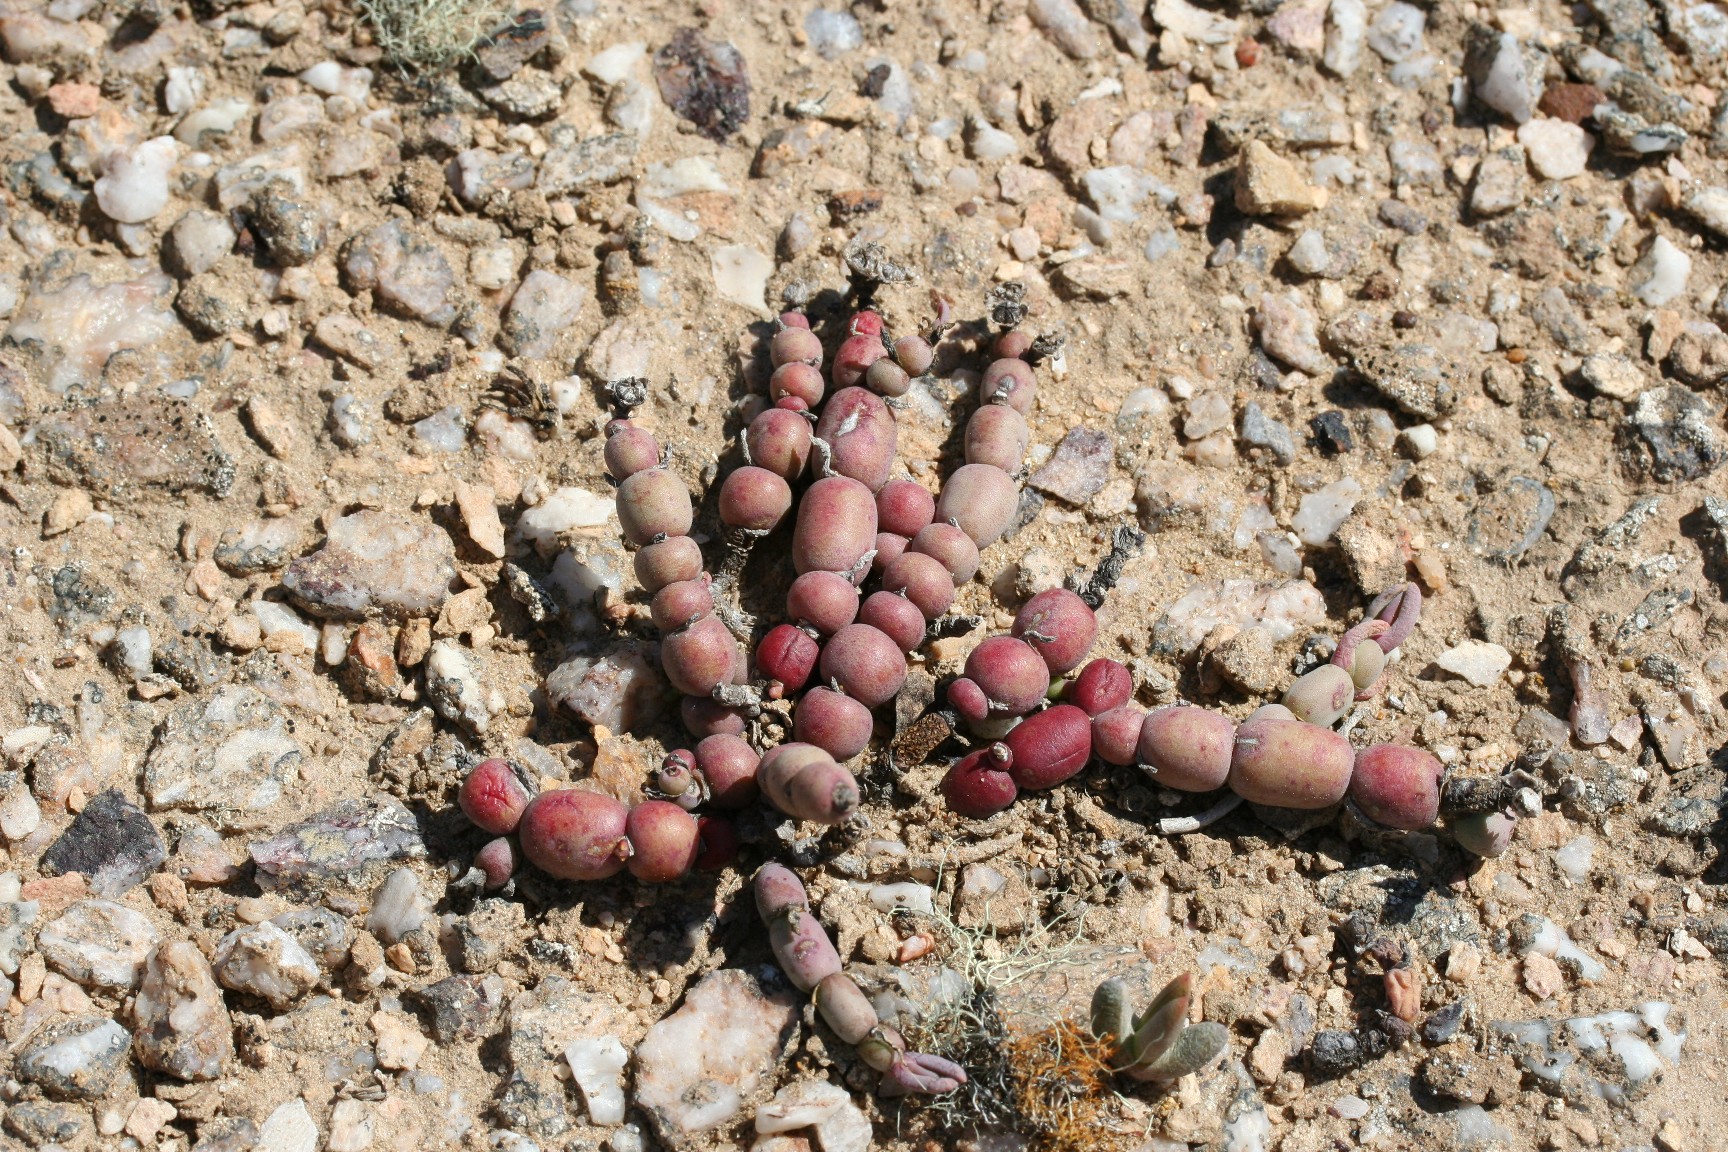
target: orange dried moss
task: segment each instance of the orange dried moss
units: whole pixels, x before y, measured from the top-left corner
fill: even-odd
[[[1007,1066],[1014,1087],[1016,1109],[1037,1135],[1040,1152],[1089,1152],[1114,1145],[1108,1121],[1113,1076],[1105,1060],[1105,1048],[1082,1027],[1068,1020],[1035,1032],[1012,1031],[1006,1048]]]

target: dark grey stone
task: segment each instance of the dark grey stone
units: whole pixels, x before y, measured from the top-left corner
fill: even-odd
[[[1321,412],[1310,420],[1310,428],[1316,445],[1323,455],[1335,456],[1353,451],[1354,447],[1353,435],[1342,411],[1333,409]]]
[[[513,76],[552,41],[552,31],[545,12],[539,9],[530,8],[516,13],[508,23],[481,42],[475,50],[476,61],[481,71],[491,80],[504,81]]]
[[[1457,1001],[1443,1006],[1430,1013],[1422,1025],[1422,1036],[1426,1043],[1439,1045],[1446,1043],[1456,1036],[1465,1019],[1465,1002]]]
[[[92,891],[103,897],[116,898],[156,871],[166,859],[166,848],[150,818],[119,791],[112,788],[95,795],[41,858],[39,868],[45,875],[56,876],[71,872],[83,873]]]
[[[89,1137],[91,1126],[86,1111],[65,1104],[26,1100],[15,1103],[8,1108],[4,1120],[5,1130],[31,1146],[61,1145],[70,1146]]]
[[[1355,1035],[1342,1030],[1328,1029],[1317,1033],[1309,1053],[1309,1066],[1314,1075],[1321,1079],[1333,1079],[1344,1075],[1360,1066],[1364,1062],[1365,1054]]]
[[[442,1044],[479,1039],[492,1035],[497,1029],[504,1007],[505,988],[501,978],[489,975],[457,975],[443,979],[412,994],[412,999],[420,1006],[422,1016],[437,1041]]]
[[[250,219],[253,228],[265,244],[267,256],[272,263],[285,268],[310,263],[324,248],[327,236],[326,223],[322,214],[302,200],[283,195],[281,183],[272,183],[252,202]]]
[[[1422,212],[1398,200],[1387,200],[1380,203],[1378,210],[1378,217],[1382,223],[1410,235],[1417,235],[1427,230],[1430,221]]]
[[[1645,391],[1623,429],[1622,448],[1628,466],[1663,483],[1698,479],[1715,471],[1728,457],[1728,440],[1718,425],[1713,406],[1698,394],[1678,385]]]
[[[1257,402],[1251,401],[1244,408],[1241,424],[1241,437],[1249,445],[1264,448],[1270,451],[1279,465],[1288,465],[1294,458],[1296,447],[1294,439],[1288,426],[1266,415]]]

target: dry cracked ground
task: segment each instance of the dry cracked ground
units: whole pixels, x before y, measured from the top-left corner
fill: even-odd
[[[0,0],[0,596],[7,670],[0,688],[0,1142],[9,1147],[237,1149],[931,1149],[1714,1149],[1725,1142],[1723,804],[1728,562],[1728,334],[1728,9],[1704,0],[1600,0],[1508,6],[1368,0],[871,2],[840,6],[568,0],[548,11],[282,0]],[[847,245],[872,240],[917,274],[880,298],[896,330],[926,327],[943,299],[957,318],[901,414],[900,466],[933,489],[951,468],[987,340],[985,293],[1023,282],[1035,330],[1067,337],[1041,374],[1023,515],[958,598],[984,625],[918,656],[912,683],[928,690],[1027,597],[1097,563],[1121,523],[1148,533],[1104,607],[1097,651],[1131,665],[1142,704],[1192,699],[1240,716],[1282,692],[1391,583],[1419,580],[1428,609],[1352,736],[1419,744],[1464,780],[1516,770],[1532,808],[1504,856],[1477,860],[1445,831],[1388,834],[1346,811],[1276,828],[1247,809],[1188,837],[1159,836],[1155,819],[1201,805],[1104,765],[981,824],[954,818],[932,790],[944,763],[889,765],[881,748],[923,698],[882,710],[861,822],[831,834],[748,813],[734,864],[669,886],[559,884],[528,873],[487,895],[453,790],[477,759],[506,754],[542,781],[633,796],[680,733],[600,461],[606,381],[647,378],[645,421],[699,499],[698,528],[716,543],[713,493],[764,393],[770,316],[793,299],[832,342],[843,326]],[[1225,1060],[1160,1092],[1105,1081],[1080,1102],[1081,1129],[979,1088],[948,1102],[890,1100],[779,977],[743,883],[763,859],[795,863],[857,978],[906,1019],[982,990],[1010,1022],[1078,1015],[1101,973],[1155,984],[1195,972],[1195,1015],[1229,1027]],[[768,613],[790,567],[776,537],[755,558],[746,601]]]

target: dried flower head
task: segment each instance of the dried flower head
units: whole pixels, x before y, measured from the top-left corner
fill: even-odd
[[[1029,310],[1026,301],[1026,289],[1024,283],[1017,281],[1006,281],[990,289],[986,297],[986,302],[992,322],[1001,328],[1008,329],[1017,327],[1025,318]]]
[[[1382,980],[1391,1014],[1408,1023],[1413,1023],[1421,1012],[1422,986],[1419,974],[1412,967],[1394,967],[1386,971]]]

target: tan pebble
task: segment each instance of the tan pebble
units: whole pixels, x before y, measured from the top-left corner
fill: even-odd
[[[31,953],[21,960],[18,974],[17,999],[24,1003],[34,1002],[39,996],[45,981],[46,973],[45,959],[38,953]]]
[[[909,937],[901,944],[896,957],[897,962],[903,964],[912,962],[930,953],[934,946],[933,940],[926,934],[918,933]]]
[[[384,951],[378,940],[368,930],[357,933],[350,952],[350,961],[361,973],[371,973],[382,967],[386,961]]]
[[[1612,959],[1624,959],[1628,952],[1628,946],[1616,939],[1608,938],[1598,942],[1596,946],[1600,953]]]
[[[398,637],[397,662],[400,666],[407,667],[417,666],[424,660],[431,647],[431,629],[430,622],[422,618],[417,618],[404,625]]]
[[[22,898],[26,901],[40,902],[40,919],[44,921],[55,918],[72,903],[85,897],[88,893],[86,879],[81,873],[71,872],[55,878],[38,878],[22,885]]]
[[[900,944],[898,936],[884,924],[878,924],[866,932],[859,941],[858,948],[866,960],[877,963],[885,963],[892,960],[899,952]]]
[[[1655,1135],[1656,1144],[1665,1152],[1690,1152],[1693,1146],[1684,1126],[1677,1120],[1670,1118],[1662,1123]]]
[[[166,1124],[178,1115],[174,1106],[166,1101],[150,1097],[143,1097],[135,1103],[128,1114],[124,1131],[146,1147],[153,1144],[157,1135]]]
[[[1545,812],[1521,822],[1532,848],[1550,850],[1559,848],[1573,837],[1572,829],[1564,816],[1557,812]]]
[[[483,588],[471,588],[449,598],[445,603],[433,628],[433,634],[442,637],[466,634],[488,622],[493,611]]]
[[[263,647],[268,651],[285,655],[299,655],[307,652],[307,646],[303,635],[299,631],[281,630],[263,638]]]
[[[294,425],[282,417],[270,403],[255,395],[246,402],[243,412],[247,426],[253,437],[266,452],[278,459],[292,459],[297,455],[300,447],[300,437]]]
[[[1454,942],[1447,953],[1445,975],[1449,981],[1462,985],[1470,983],[1480,971],[1483,957],[1481,951],[1474,945],[1464,942]]]
[[[966,637],[944,637],[931,642],[927,647],[933,662],[942,663],[961,660],[974,644]]]
[[[429,475],[439,469],[440,464],[437,460],[427,457],[406,456],[394,460],[394,466],[397,470],[405,475],[417,475],[422,476]]]
[[[188,909],[188,901],[186,885],[180,877],[170,872],[158,872],[149,878],[146,885],[156,906],[178,917],[183,915]]]
[[[522,483],[512,467],[500,457],[489,457],[481,464],[489,486],[493,490],[496,502],[512,506],[522,495]]]
[[[1288,1037],[1279,1028],[1269,1028],[1263,1033],[1251,1052],[1248,1063],[1249,1070],[1257,1082],[1266,1085],[1274,1083],[1282,1072],[1290,1054]]]
[[[47,101],[55,114],[68,119],[79,119],[95,116],[101,107],[102,101],[99,87],[93,84],[64,82],[51,85],[47,91]]]
[[[493,489],[485,485],[472,485],[459,480],[455,487],[455,501],[469,536],[477,547],[494,558],[501,558],[505,555],[504,534],[497,508],[497,496]]]
[[[22,448],[13,432],[3,424],[0,424],[0,473],[9,473],[16,469],[22,460]]]
[[[44,514],[42,532],[43,539],[60,535],[82,524],[93,512],[93,504],[88,494],[79,489],[63,489],[57,494]]]
[[[584,951],[593,956],[599,956],[604,953],[608,942],[604,933],[596,928],[588,928],[584,934],[582,944]]]
[[[1495,880],[1499,873],[1498,863],[1493,860],[1484,860],[1470,876],[1467,887],[1472,896],[1479,900],[1487,899],[1493,895],[1495,890]]]
[[[1414,1022],[1420,1014],[1422,998],[1422,982],[1419,974],[1411,967],[1389,969],[1384,975],[1383,982],[1389,1007],[1393,1015],[1408,1023]]]
[[[97,1116],[97,1128],[100,1134],[107,1136],[114,1136],[120,1134],[124,1129],[125,1119],[118,1110],[111,1108],[106,1108]]]
[[[238,900],[235,907],[235,917],[245,924],[258,924],[270,919],[277,914],[277,909],[273,901],[263,897],[249,897]]]
[[[386,949],[384,955],[386,962],[393,968],[406,974],[413,974],[416,970],[416,964],[411,951],[407,945],[399,942]]]
[[[1309,185],[1295,164],[1272,151],[1263,141],[1251,141],[1241,152],[1235,181],[1235,200],[1238,210],[1249,215],[1298,215],[1324,207],[1329,199],[1326,190]]]
[[[49,973],[44,980],[39,998],[43,1005],[66,1015],[75,1015],[93,1010],[93,1003],[80,987],[58,973]]]
[[[410,1070],[416,1067],[430,1042],[413,1022],[391,1013],[380,1011],[370,1017],[369,1022],[376,1035],[375,1054],[380,1066],[393,1071]]]
[[[1448,576],[1444,558],[1440,553],[1433,551],[1422,551],[1415,557],[1414,564],[1418,577],[1431,593],[1443,594],[1448,588]]]
[[[1523,986],[1537,1000],[1547,1000],[1564,989],[1564,977],[1559,965],[1552,959],[1537,953],[1532,953],[1523,959]]]
[[[218,638],[222,644],[239,652],[250,652],[260,647],[263,639],[261,627],[255,616],[248,612],[231,615],[222,624],[218,630]]]
[[[587,778],[593,790],[603,792],[630,804],[639,794],[642,782],[646,778],[650,768],[649,759],[644,749],[631,737],[601,737],[602,727],[595,727],[597,746]]]
[[[184,587],[187,595],[195,595],[207,602],[215,602],[221,594],[224,577],[219,569],[211,559],[203,559],[194,563],[187,576]]]

